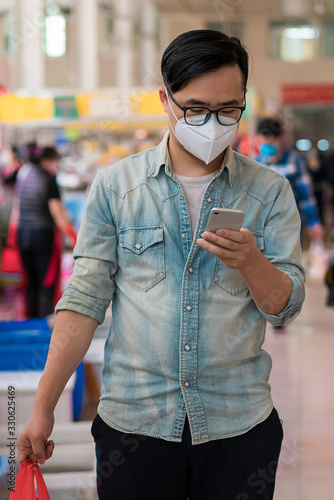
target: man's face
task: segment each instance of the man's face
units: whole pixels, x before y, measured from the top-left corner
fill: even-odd
[[[236,106],[240,107],[244,105],[244,97],[245,93],[244,89],[243,76],[239,66],[235,65],[230,67],[224,67],[212,72],[202,74],[191,79],[189,83],[181,90],[174,93],[173,96],[182,107],[203,106],[212,110],[216,110],[224,106]],[[168,103],[165,87],[160,87],[159,92],[163,108],[169,117],[169,122],[174,131],[176,120],[171,110],[172,108],[177,119],[181,119],[184,115],[183,111],[174,104],[170,98]]]

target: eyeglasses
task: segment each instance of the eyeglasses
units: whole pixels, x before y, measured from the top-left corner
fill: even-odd
[[[209,121],[211,114],[215,114],[219,123],[225,126],[234,125],[239,122],[246,107],[246,98],[245,101],[245,105],[241,107],[227,106],[222,107],[217,110],[211,110],[205,107],[184,107],[179,104],[174,98],[172,94],[167,90],[168,93],[172,100],[184,113],[184,118],[186,123],[192,126],[199,126],[203,125]]]

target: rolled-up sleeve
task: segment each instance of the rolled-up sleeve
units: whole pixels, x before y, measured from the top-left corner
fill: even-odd
[[[105,184],[104,171],[101,171],[94,179],[88,198],[78,235],[77,243],[73,253],[74,261],[74,269],[63,295],[56,307],[56,312],[66,309],[75,311],[91,317],[103,323],[106,310],[113,296],[115,289],[113,276],[117,268],[116,255],[117,237],[110,209],[110,194]]]
[[[283,310],[277,315],[269,314],[259,309],[261,313],[267,321],[274,325],[285,325],[291,323],[296,316],[300,313],[305,297],[305,272],[300,263],[301,254],[300,231],[300,217],[296,205],[293,193],[289,181],[281,177],[281,187],[278,195],[273,203],[265,224],[264,239],[265,243],[264,254],[275,267],[286,274],[290,278],[292,285],[291,293],[287,304]],[[275,300],[272,296],[269,300]]]

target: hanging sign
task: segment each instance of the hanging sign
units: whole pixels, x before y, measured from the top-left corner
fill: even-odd
[[[282,93],[283,103],[287,104],[308,103],[315,103],[334,102],[334,85],[330,84],[316,84],[314,85],[286,85],[282,87]]]
[[[57,118],[77,118],[78,116],[76,101],[74,96],[58,96],[54,98],[54,116]]]

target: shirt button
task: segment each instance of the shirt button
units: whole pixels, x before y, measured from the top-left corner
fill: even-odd
[[[188,267],[188,272],[191,274],[194,272],[192,267],[190,267],[189,269]]]
[[[190,384],[187,380],[184,384],[184,387],[188,388],[190,385]]]
[[[206,199],[208,203],[211,203],[212,202],[212,198],[211,197],[207,197]]]
[[[136,249],[139,250],[143,247],[142,246],[140,243],[137,243],[135,246]]]
[[[192,309],[192,306],[188,305],[187,304],[186,308],[189,313]]]
[[[187,234],[186,236],[186,233],[182,233],[182,237],[185,238],[186,238]]]
[[[183,348],[187,351],[190,351],[191,349],[191,348],[188,344]]]

